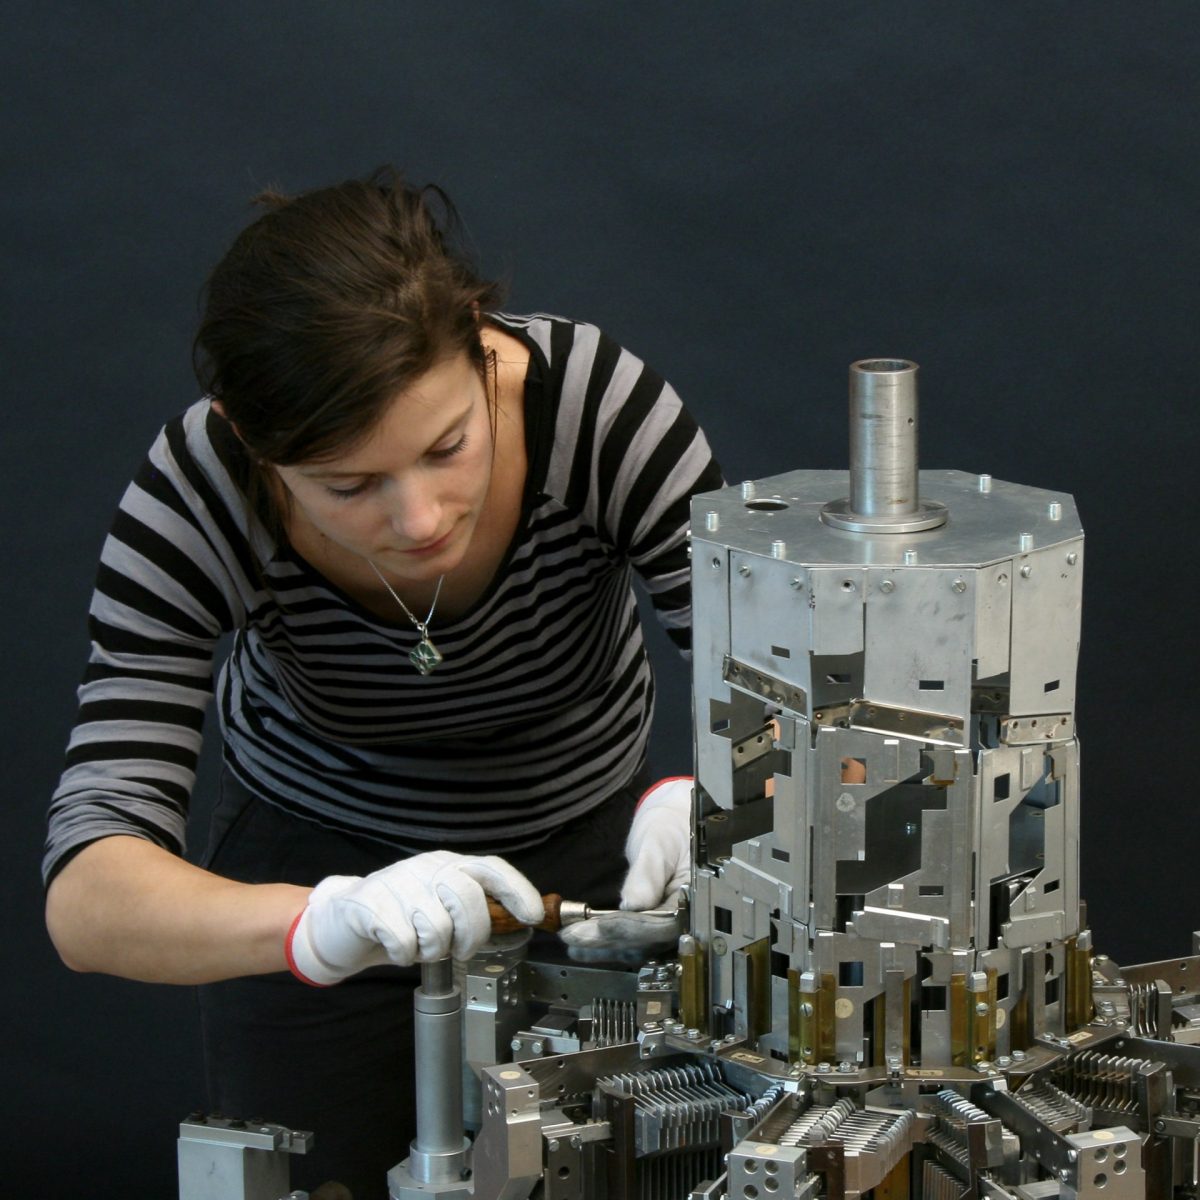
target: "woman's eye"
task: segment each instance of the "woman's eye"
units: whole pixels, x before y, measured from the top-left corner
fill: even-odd
[[[349,488],[335,488],[326,484],[326,490],[333,496],[339,499],[349,499],[362,493],[369,487],[370,481],[366,480]]]
[[[430,451],[430,456],[436,459],[444,459],[449,458],[461,452],[466,448],[468,441],[468,435],[464,434],[453,446],[443,449],[438,449]]]

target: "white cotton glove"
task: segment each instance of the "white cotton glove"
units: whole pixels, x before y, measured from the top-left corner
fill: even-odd
[[[626,841],[625,854],[630,865],[621,892],[620,911],[566,927],[559,936],[572,949],[663,945],[676,939],[681,931],[678,919],[672,915],[649,916],[645,910],[677,907],[678,891],[690,880],[690,845],[693,777],[681,776],[661,780],[650,788],[639,801]]]
[[[486,895],[491,894],[523,923],[536,924],[544,919],[543,902],[536,888],[519,872],[498,856],[472,857],[441,850],[417,855],[363,877],[329,876],[318,884],[287,935],[285,950],[289,967],[303,982],[328,987],[368,967],[390,963],[403,966],[446,958],[468,959],[490,938],[491,924]]]

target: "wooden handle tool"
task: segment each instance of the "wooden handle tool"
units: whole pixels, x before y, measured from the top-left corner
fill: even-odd
[[[488,896],[488,907],[492,922],[492,933],[512,933],[528,928],[535,928],[557,933],[564,927],[594,917],[610,915],[621,910],[596,909],[583,902],[565,900],[558,894],[543,894],[544,918],[536,926],[527,926],[492,897]],[[650,910],[642,915],[651,917],[677,918],[678,910],[673,908]]]

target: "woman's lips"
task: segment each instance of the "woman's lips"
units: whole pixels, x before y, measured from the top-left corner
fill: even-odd
[[[443,549],[450,539],[454,531],[452,529],[435,541],[420,547],[409,548],[401,552],[407,555],[417,557],[427,556],[438,552]]]

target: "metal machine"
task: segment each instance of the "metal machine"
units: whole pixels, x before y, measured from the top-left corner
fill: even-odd
[[[796,471],[695,498],[692,525],[696,777],[692,876],[684,934],[666,959],[627,969],[531,961],[520,937],[503,938],[454,976],[447,964],[427,968],[417,997],[419,1128],[411,1156],[388,1177],[394,1200],[433,1196],[493,1200],[748,1200],[869,1197],[879,1200],[1117,1200],[1200,1196],[1200,944],[1189,957],[1121,969],[1094,950],[1078,892],[1079,780],[1074,714],[1084,540],[1072,497],[956,471],[917,471],[916,365],[872,359],[851,365],[851,472]],[[214,1193],[186,1190],[182,1153],[206,1142],[193,1121],[181,1137],[181,1196],[277,1200],[279,1182]],[[263,1126],[263,1155],[281,1161],[289,1133]]]

